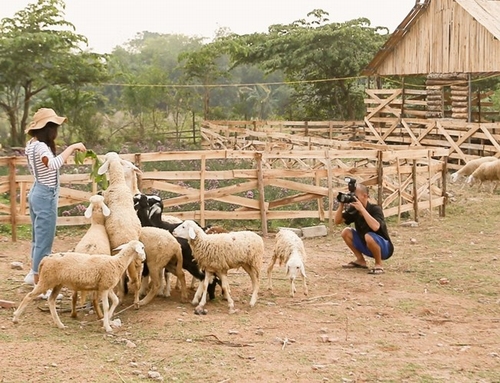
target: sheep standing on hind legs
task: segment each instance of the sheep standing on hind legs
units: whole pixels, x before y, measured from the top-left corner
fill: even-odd
[[[111,248],[116,248],[123,244],[133,240],[138,240],[141,232],[141,224],[134,209],[133,196],[131,191],[125,180],[124,167],[125,162],[114,152],[108,152],[105,156],[105,161],[98,170],[98,174],[108,173],[109,186],[103,193],[105,204],[109,207],[111,214],[105,219],[105,225],[109,238]],[[136,261],[131,263],[128,268],[128,274],[130,279],[130,283],[134,288],[134,304],[138,307],[140,284],[141,278],[142,264]],[[120,286],[119,294],[122,299],[124,294],[123,286]]]
[[[87,219],[91,219],[91,226],[75,247],[74,252],[89,254],[106,254],[111,255],[111,249],[108,235],[105,228],[105,217],[110,216],[110,211],[104,202],[104,197],[100,195],[94,195],[90,197],[90,203],[84,214]],[[76,318],[76,304],[78,293],[78,291],[74,290],[72,296],[72,306],[71,317]],[[98,318],[102,318],[103,314],[98,303],[98,298],[94,293],[93,306]],[[85,302],[85,292],[82,292],[80,301]]]
[[[294,232],[290,230],[283,229],[278,232],[274,249],[273,256],[271,263],[267,270],[268,278],[268,289],[272,291],[272,270],[275,263],[279,258],[279,263],[280,267],[284,262],[286,266],[286,274],[289,278],[291,283],[291,297],[294,297],[296,290],[294,281],[299,274],[302,275],[303,281],[303,289],[304,295],[308,295],[308,290],[306,280],[305,268],[304,264],[306,260],[306,254],[303,242]]]
[[[241,267],[248,273],[252,282],[252,294],[249,306],[253,307],[257,301],[264,250],[264,244],[262,238],[255,233],[247,231],[213,234],[206,234],[200,226],[193,221],[186,220],[172,231],[174,236],[187,239],[192,249],[193,256],[201,269],[205,271],[205,278],[198,289],[192,302],[196,306],[195,314],[205,314],[204,304],[206,304],[207,288],[209,283],[213,278],[215,273],[220,278],[224,295],[228,302],[230,313],[234,312],[234,302],[229,294],[230,290],[227,275],[229,270]]]
[[[103,321],[104,328],[108,332],[112,332],[110,321],[119,301],[113,289],[119,282],[122,275],[128,266],[137,259],[142,263],[145,259],[144,246],[141,242],[134,240],[120,246],[118,255],[110,256],[106,254],[98,255],[71,252],[57,253],[44,257],[39,268],[39,282],[32,291],[25,296],[18,308],[14,313],[13,322],[17,323],[27,304],[45,290],[53,289],[48,301],[50,311],[55,324],[61,329],[65,328],[56,311],[55,302],[57,295],[63,286],[76,291],[95,291],[101,297],[104,312]],[[109,297],[113,304],[109,307]]]

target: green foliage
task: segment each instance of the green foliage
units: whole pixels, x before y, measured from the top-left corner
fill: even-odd
[[[379,32],[389,32],[386,28],[370,27],[370,20],[362,18],[342,23],[327,23],[327,13],[321,10],[315,10],[307,15],[313,18],[311,21],[299,20],[287,25],[278,24],[270,26],[269,33],[258,33],[242,36],[234,35],[224,40],[235,66],[242,64],[260,65],[267,73],[282,71],[295,91],[294,97],[296,104],[302,106],[305,114],[300,118],[325,119],[352,119],[359,118],[364,114],[363,99],[363,85],[357,78],[362,70],[385,41],[387,36]]]
[[[86,158],[90,158],[93,162],[91,168],[91,172],[90,176],[101,188],[103,190],[107,189],[108,185],[108,181],[105,174],[100,175],[98,172],[99,168],[102,164],[99,159],[96,153],[92,150],[88,150],[85,152],[76,151],[74,157],[75,164],[83,164]]]
[[[38,0],[15,14],[13,18],[5,18],[0,21],[0,107],[7,114],[10,126],[10,139],[12,145],[20,145],[24,143],[24,131],[27,125],[30,108],[34,96],[39,96],[52,87],[69,85],[73,87],[100,81],[105,73],[105,56],[81,50],[81,46],[87,44],[87,40],[84,36],[74,32],[74,26],[63,18],[64,14],[65,3],[61,0]]]

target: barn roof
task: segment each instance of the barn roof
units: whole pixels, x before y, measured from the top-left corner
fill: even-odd
[[[364,70],[363,75],[419,75],[431,73],[483,73],[500,72],[500,64],[495,57],[500,57],[500,0],[417,0],[416,4]]]

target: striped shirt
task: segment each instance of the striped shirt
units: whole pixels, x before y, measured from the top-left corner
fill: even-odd
[[[54,156],[47,144],[32,139],[27,144],[25,152],[28,160],[30,171],[35,178],[37,182],[50,187],[56,187],[58,182],[58,170],[64,163],[62,155]],[[48,161],[47,166],[42,162],[42,157],[47,157]],[[35,162],[33,165],[33,153],[34,155]]]

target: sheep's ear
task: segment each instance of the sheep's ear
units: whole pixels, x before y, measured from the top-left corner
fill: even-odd
[[[109,165],[109,161],[107,160],[99,167],[98,171],[98,175],[100,175],[105,174],[108,170]]]
[[[138,174],[142,174],[142,171],[131,162],[126,160],[121,159],[121,161],[120,161],[123,167],[127,167],[133,169],[134,172]]]
[[[120,251],[128,244],[126,243],[121,245],[120,245],[114,249],[112,250],[115,251]]]
[[[89,205],[85,211],[84,214],[85,218],[89,219],[90,217],[91,219],[92,214],[93,206],[94,205],[90,204]]]
[[[194,229],[190,227],[188,230],[188,235],[190,239],[194,240],[196,238],[196,234]]]
[[[109,216],[111,212],[109,208],[104,203],[103,201],[102,206],[102,211],[104,216],[107,217]]]

